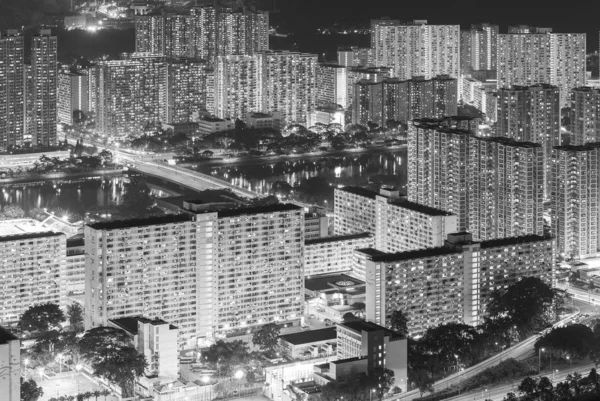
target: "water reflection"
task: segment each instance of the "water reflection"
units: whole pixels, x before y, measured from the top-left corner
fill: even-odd
[[[405,189],[406,181],[406,148],[395,150],[337,156],[315,157],[303,160],[282,160],[274,162],[270,160],[254,161],[245,161],[235,164],[214,164],[200,165],[197,170],[225,180],[235,185],[263,194],[268,193],[274,181],[286,181],[292,186],[299,183],[303,179],[319,176],[326,179],[332,186],[343,185],[364,185],[368,183],[369,179],[379,181]],[[322,202],[328,198],[330,194],[323,194]]]

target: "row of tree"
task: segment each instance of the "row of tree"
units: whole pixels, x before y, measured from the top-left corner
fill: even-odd
[[[567,376],[565,381],[559,382],[556,385],[547,377],[536,378],[528,377],[523,380],[518,387],[520,398],[513,392],[507,394],[504,401],[515,401],[519,399],[523,401],[582,401],[587,400],[591,401],[600,399],[600,376],[595,369],[592,369],[588,375],[584,377],[578,373],[574,373]]]

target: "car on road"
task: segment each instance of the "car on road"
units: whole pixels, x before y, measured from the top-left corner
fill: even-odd
[[[315,319],[316,317],[316,315],[315,314],[311,314],[307,317],[309,317],[309,319]]]

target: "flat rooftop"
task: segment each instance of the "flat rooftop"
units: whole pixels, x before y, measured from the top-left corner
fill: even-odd
[[[30,219],[14,219],[8,220],[0,221],[0,237],[35,233],[39,233],[51,231],[46,227],[36,220]]]
[[[218,211],[218,217],[231,217],[250,214],[262,214],[275,212],[294,211],[301,211],[304,215],[304,208],[293,204],[283,203],[277,204],[264,206],[252,207],[245,207],[233,209],[228,210]]]
[[[371,260],[375,262],[391,262],[414,259],[416,258],[431,257],[446,255],[457,254],[462,253],[462,250],[455,249],[448,247],[439,247],[435,248],[432,248],[393,253],[386,253],[370,248],[356,250],[362,253],[369,255]]]
[[[98,230],[110,230],[130,228],[143,226],[147,226],[165,224],[182,222],[191,221],[190,216],[183,214],[169,214],[171,215],[159,216],[155,216],[146,218],[119,220],[88,224],[89,227]]]
[[[331,236],[305,240],[305,245],[312,245],[326,243],[347,241],[351,240],[369,238],[374,236],[370,233],[366,232],[367,233],[362,233],[346,235]]]
[[[553,239],[550,235],[546,237],[537,235],[525,235],[527,236],[513,237],[489,240],[480,242],[480,248],[491,248],[496,247],[513,245],[523,243],[537,242],[549,240]]]
[[[372,199],[376,199],[374,198],[380,193],[365,188],[354,186],[346,186],[344,187],[334,189],[337,191],[342,191],[354,194]]]
[[[397,206],[407,209],[415,211],[419,213],[431,216],[450,216],[454,214],[440,209],[439,209],[416,203],[408,200],[404,198],[394,199],[389,203]]]
[[[363,287],[363,293],[364,291],[365,282],[343,273],[338,274],[334,273],[335,274],[329,274],[315,275],[305,279],[305,288],[312,291],[341,290],[346,291],[350,288]],[[356,293],[360,291],[352,291],[352,293]]]
[[[279,338],[291,344],[296,345],[308,344],[318,342],[328,341],[333,340],[337,340],[337,329],[334,327],[331,327],[322,329],[306,331],[284,335],[279,336]]]
[[[398,336],[401,334],[382,326],[375,323],[366,321],[352,321],[345,323],[340,323],[339,326],[348,328],[354,331],[359,333],[364,331],[367,332],[384,331],[386,335],[394,336]]]

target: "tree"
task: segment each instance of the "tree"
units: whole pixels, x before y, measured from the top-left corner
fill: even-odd
[[[472,347],[478,337],[477,331],[474,327],[460,323],[449,323],[427,329],[423,337],[420,341],[420,347],[426,355],[435,355],[442,366],[456,366],[459,361],[468,362],[472,356]]]
[[[365,303],[361,302],[356,302],[351,305],[351,306],[354,310],[354,311],[359,317],[364,318],[365,316],[366,307]]]
[[[537,384],[536,380],[530,377],[526,377],[521,383],[518,387],[518,389],[523,398],[527,400],[533,400],[537,392]]]
[[[432,376],[426,370],[422,369],[417,369],[412,376],[411,381],[416,385],[419,390],[421,397],[426,393],[433,392],[433,388],[434,380]]]
[[[227,342],[219,339],[215,344],[211,345],[208,350],[203,352],[204,358],[206,362],[217,368],[220,374],[230,374],[232,371],[241,366],[247,364],[250,358],[250,353],[247,345],[244,341],[238,340]]]
[[[42,304],[37,304],[27,309],[23,314],[20,320],[20,326],[22,330],[30,331],[45,332],[53,328],[59,327],[60,323],[65,322],[65,317],[63,312],[58,305],[50,302]]]
[[[71,329],[72,330],[78,332],[83,332],[83,309],[79,303],[73,302],[71,305],[67,306],[67,316]]]
[[[21,396],[21,401],[37,401],[44,393],[42,387],[40,386],[32,379],[24,380],[22,376],[20,379],[21,387],[20,398]]]
[[[278,339],[281,328],[280,326],[274,323],[270,323],[262,326],[258,331],[253,333],[252,342],[262,350],[260,351],[266,352],[269,354],[273,354],[278,344]]]
[[[134,385],[135,379],[143,374],[147,364],[143,355],[139,354],[136,349],[132,346],[129,336],[122,330],[109,327],[98,327],[90,330],[83,336],[79,343],[81,355],[92,367],[94,374],[103,377],[120,387],[124,398],[130,397],[134,396]]]
[[[113,159],[113,153],[106,149],[103,149],[98,155],[102,163],[102,165],[104,165],[112,163]]]
[[[585,325],[581,324],[574,324],[563,327],[558,327],[553,329],[541,338],[536,341],[535,346],[536,350],[540,348],[548,348],[551,352],[555,352],[562,355],[567,354],[575,358],[579,359],[588,357],[593,350],[597,347],[597,341],[591,329]]]
[[[549,401],[552,399],[553,395],[553,385],[549,378],[547,377],[541,377],[538,383],[537,384],[537,389],[540,395],[542,401]]]
[[[364,320],[362,319],[351,312],[347,312],[342,316],[343,322],[344,323],[346,323],[356,321],[360,321]]]
[[[564,303],[564,299],[561,301],[564,296],[561,291],[557,291],[538,278],[534,277],[526,277],[506,288],[504,292],[498,291],[494,291],[491,296],[487,306],[487,319],[492,321],[499,319],[505,322],[506,327],[516,326],[522,338],[549,325],[554,316],[554,307],[555,303]]]
[[[401,310],[397,310],[392,313],[390,319],[390,324],[392,329],[404,335],[408,335],[408,319],[406,315]]]
[[[6,205],[0,214],[0,220],[20,219],[21,218],[25,217],[25,213],[23,209],[19,206],[15,204],[8,204],[10,205]]]
[[[150,189],[144,179],[138,176],[130,177],[130,181],[124,185],[125,192],[122,199],[122,208],[126,213],[135,217],[142,217],[150,213],[154,206],[155,201],[150,193]]]
[[[394,378],[393,371],[386,369],[377,368],[367,374],[365,373],[351,373],[336,381],[331,381],[322,387],[321,398],[324,401],[333,401],[342,399],[345,401],[362,401],[371,399],[382,399],[384,394],[388,393],[392,386]],[[375,393],[371,394],[374,389]]]

